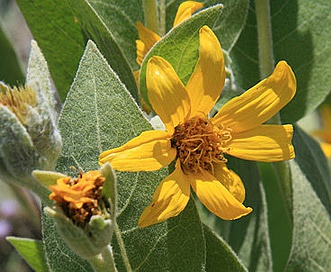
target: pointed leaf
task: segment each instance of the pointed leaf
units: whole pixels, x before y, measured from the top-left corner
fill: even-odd
[[[330,238],[331,228],[331,196],[330,191],[331,185],[331,181],[325,157],[317,142],[296,126],[293,140],[296,152],[296,159],[290,162],[290,167],[292,179],[293,205],[293,241],[290,258],[288,262],[287,271],[329,271],[331,268],[331,261],[329,257],[331,254],[331,242]]]
[[[204,226],[204,235],[206,240],[207,252],[206,267],[206,271],[238,271],[236,272],[244,271],[248,271],[244,266],[236,255],[233,251],[225,241],[206,226]]]
[[[6,240],[10,242],[24,259],[30,266],[34,271],[39,272],[43,272],[48,271],[47,266],[44,259],[44,253],[41,241],[24,238],[12,237],[7,237]]]
[[[46,261],[49,267],[49,271],[60,272],[66,271],[77,272],[92,272],[94,271],[88,262],[84,260],[74,253],[73,252],[62,239],[57,231],[54,221],[44,211],[42,214],[42,220],[43,240],[45,256]]]
[[[233,168],[242,179],[245,185],[246,193],[245,205],[252,207],[253,211],[247,216],[238,220],[231,222],[231,229],[229,239],[229,243],[236,252],[249,271],[272,271],[273,265],[270,243],[270,238],[268,222],[267,205],[265,192],[256,163],[237,159],[231,158],[230,168]]]
[[[128,64],[112,35],[104,24],[100,17],[96,14],[87,1],[83,0],[73,1],[62,1],[56,2],[48,0],[39,0],[35,1],[23,0],[18,0],[18,4],[25,18],[34,37],[38,42],[48,62],[52,77],[62,100],[64,100],[68,91],[87,40],[87,38],[93,38],[99,46],[107,59],[112,65],[121,79],[127,86],[134,96],[137,94],[136,85],[132,74]]]
[[[293,177],[293,242],[290,256],[286,272],[287,271],[329,271],[331,268],[331,261],[330,257],[331,253],[331,242],[330,238],[331,228],[331,224],[330,213],[322,203],[312,185],[312,181],[306,176],[296,161],[290,161],[291,172]]]
[[[124,86],[102,56],[93,42],[89,42],[81,61],[76,77],[68,94],[60,120],[60,124],[64,145],[62,154],[57,166],[58,171],[63,173],[68,172],[71,165],[85,171],[99,168],[98,159],[100,153],[104,150],[119,146],[143,132],[152,128]],[[123,256],[119,245],[123,240],[132,269],[139,271],[149,271],[154,268],[160,271],[172,270],[180,264],[189,271],[200,271],[205,264],[205,247],[202,227],[194,204],[191,202],[179,216],[157,225],[140,230],[137,225],[138,219],[142,211],[150,202],[154,191],[159,182],[168,174],[166,168],[156,172],[129,173],[117,172],[118,194],[118,210],[117,214],[118,228],[115,232],[113,240],[114,254],[119,272],[126,269],[122,260]],[[164,261],[170,256],[169,262]],[[188,255],[187,251],[194,252]]]
[[[123,54],[123,48],[120,48],[118,44],[118,36],[114,38],[113,34],[114,28],[118,29],[119,24],[122,26],[120,31],[124,31],[123,29],[127,22],[125,19],[123,22],[123,15],[118,19],[115,23],[106,25],[104,20],[108,19],[108,16],[100,17],[99,13],[103,14],[107,10],[107,15],[111,14],[118,14],[118,4],[115,4],[116,8],[105,0],[103,4],[99,1],[93,2],[92,0],[91,3],[87,0],[68,0],[68,1],[73,13],[79,22],[88,39],[90,39],[94,41],[112,68],[116,73],[138,103],[140,103],[138,96],[138,92],[135,80],[133,76],[133,73],[127,60]],[[93,7],[93,6],[99,7],[97,11]],[[126,6],[129,3],[125,2]],[[123,9],[127,11],[127,8]],[[134,41],[132,41],[134,46]],[[111,28],[107,27],[111,26]],[[130,34],[132,34],[131,30]]]
[[[223,6],[222,14],[215,23],[212,28],[214,32],[218,37],[224,50],[230,50],[238,39],[239,35],[245,24],[246,18],[246,14],[248,10],[249,2],[248,0],[223,0],[221,2]],[[166,12],[166,28],[168,32],[173,26],[174,19],[176,15],[178,7],[184,0],[178,1],[167,1]],[[204,1],[198,1],[204,4],[204,8],[210,7],[216,4],[221,3],[217,0],[206,0]]]
[[[110,0],[88,0],[89,5],[90,4],[109,30],[118,44],[133,70],[137,70],[138,66],[136,63],[136,44],[135,42],[138,38],[138,33],[136,27],[136,23],[139,21],[144,23],[143,0],[128,0],[124,1]]]

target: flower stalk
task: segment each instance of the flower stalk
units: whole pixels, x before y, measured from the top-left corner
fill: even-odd
[[[89,259],[88,260],[91,265],[96,272],[110,271],[108,272],[117,272],[117,271],[114,260],[111,246],[109,245],[105,247],[104,247],[102,251],[97,255],[94,256]]]
[[[273,49],[272,30],[270,10],[270,4],[269,0],[255,0],[258,39],[259,57],[260,76],[263,78],[271,74],[274,68],[274,54]],[[274,163],[274,165],[279,177],[281,187],[287,203],[287,207],[290,209],[292,204],[291,203],[291,175],[289,168],[288,162],[284,161]],[[276,113],[273,117],[268,120],[268,123],[275,124],[281,124],[280,114]],[[290,210],[288,210],[288,215],[290,218]]]
[[[159,30],[158,15],[157,5],[155,0],[144,0],[143,5],[144,9],[145,21],[146,27],[154,32],[159,34]]]

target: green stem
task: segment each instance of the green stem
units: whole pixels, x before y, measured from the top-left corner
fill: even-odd
[[[104,247],[104,248],[101,253],[95,256],[94,256],[88,260],[96,272],[105,272],[103,271],[117,272],[117,271],[114,260],[111,247],[109,244],[108,246]]]
[[[272,43],[272,31],[270,11],[270,4],[269,0],[255,0],[255,4],[257,25],[258,40],[259,50],[259,57],[260,75],[262,79],[268,76],[273,72],[274,68],[273,41]],[[288,212],[291,217],[291,174],[289,168],[288,162],[279,162],[274,164],[277,172],[280,178],[281,186],[282,190],[287,202]],[[280,116],[278,112],[277,114],[268,121],[268,123],[281,124]]]
[[[274,68],[274,57],[273,53],[272,32],[270,16],[270,7],[269,0],[255,0],[256,14],[257,26],[258,38],[259,52],[259,56],[260,74],[261,78],[265,78],[271,74]]]
[[[122,259],[125,265],[127,272],[131,272],[133,271],[130,264],[129,259],[127,255],[123,239],[122,238],[120,230],[118,225],[116,221],[115,222],[115,233],[118,243],[118,244],[120,248]]]
[[[164,0],[160,0],[159,5],[159,33],[162,37],[163,36],[166,34],[166,1]]]
[[[158,13],[156,0],[144,0],[143,3],[145,19],[145,24],[147,28],[158,34],[159,34],[158,14]]]

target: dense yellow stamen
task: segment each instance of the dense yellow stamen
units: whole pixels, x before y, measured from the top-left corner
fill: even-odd
[[[229,129],[221,128],[221,129],[212,125],[206,118],[194,117],[177,126],[171,140],[171,144],[177,151],[177,156],[179,159],[184,172],[197,173],[204,170],[212,173],[214,172],[213,163],[225,162],[227,161],[223,154],[227,149],[223,147],[225,143],[231,140],[231,132]]]
[[[23,88],[25,87],[20,86],[19,88],[15,87],[12,89],[8,88],[7,90],[2,90],[0,93],[0,104],[5,106],[17,116],[17,117],[23,125],[26,125],[26,119],[28,112],[28,106],[35,107],[37,103],[36,99],[36,95],[34,91],[30,88],[28,87]]]

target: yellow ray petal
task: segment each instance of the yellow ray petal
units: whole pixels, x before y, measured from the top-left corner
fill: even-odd
[[[138,21],[136,26],[138,31],[139,39],[141,39],[136,41],[136,47],[137,51],[136,52],[137,56],[136,61],[140,67],[145,56],[155,43],[161,39],[161,37],[152,31],[145,27],[139,22]]]
[[[225,163],[218,163],[214,165],[214,175],[216,179],[220,181],[231,194],[242,204],[245,198],[245,188],[243,183],[240,177],[233,171],[228,169]]]
[[[164,131],[152,130],[154,131],[147,131],[142,133],[137,137],[131,140],[122,146],[120,147],[105,151],[99,156],[99,163],[102,165],[107,162],[111,163],[111,165],[115,170],[124,171],[154,171],[170,164],[175,158],[177,150],[171,147],[170,139],[171,135]]]
[[[200,29],[200,37],[199,58],[194,71],[192,74],[186,87],[191,100],[191,116],[195,116],[197,114],[208,114],[216,102],[220,95],[224,84],[226,73],[225,73],[223,53],[219,42],[217,38],[209,27],[205,26]]]
[[[187,175],[185,175],[181,169],[179,161],[176,161],[176,167],[174,172],[164,179],[157,188],[153,196],[152,202],[149,206],[145,208],[138,222],[139,227],[146,227],[166,220],[171,217],[177,216],[186,206],[190,196],[190,183],[188,179]]]
[[[321,142],[323,143],[320,143],[322,149],[324,153],[327,158],[331,158],[331,144],[329,143]]]
[[[221,124],[232,129],[235,132],[242,132],[256,127],[268,120],[273,116],[292,99],[296,91],[296,78],[291,68],[285,61],[281,61],[277,65],[273,73],[269,78],[265,79],[238,97],[232,99],[222,107],[218,113],[213,119],[213,124]]]
[[[154,110],[159,116],[165,125],[168,132],[172,134],[174,131],[174,127],[186,119],[190,111],[190,102],[189,97],[185,88],[181,81],[178,77],[171,64],[162,58],[154,56],[148,61],[146,75],[146,81],[149,100]]]
[[[181,23],[185,20],[191,17],[192,14],[203,7],[203,4],[198,2],[192,1],[185,1],[179,6],[177,11],[173,26],[174,27]]]
[[[262,125],[254,129],[242,133],[234,134],[232,140],[228,144],[229,149],[226,153],[236,157],[248,160],[271,162],[293,159],[295,157],[294,148],[291,143],[291,141],[293,134],[293,129],[292,125]]]
[[[225,188],[220,181],[219,181],[213,176],[207,172],[203,172],[195,175],[190,174],[191,180],[191,184],[199,199],[210,211],[219,217],[225,220],[231,220],[239,218],[250,213],[252,209],[243,205]],[[228,173],[224,175],[228,177]]]

